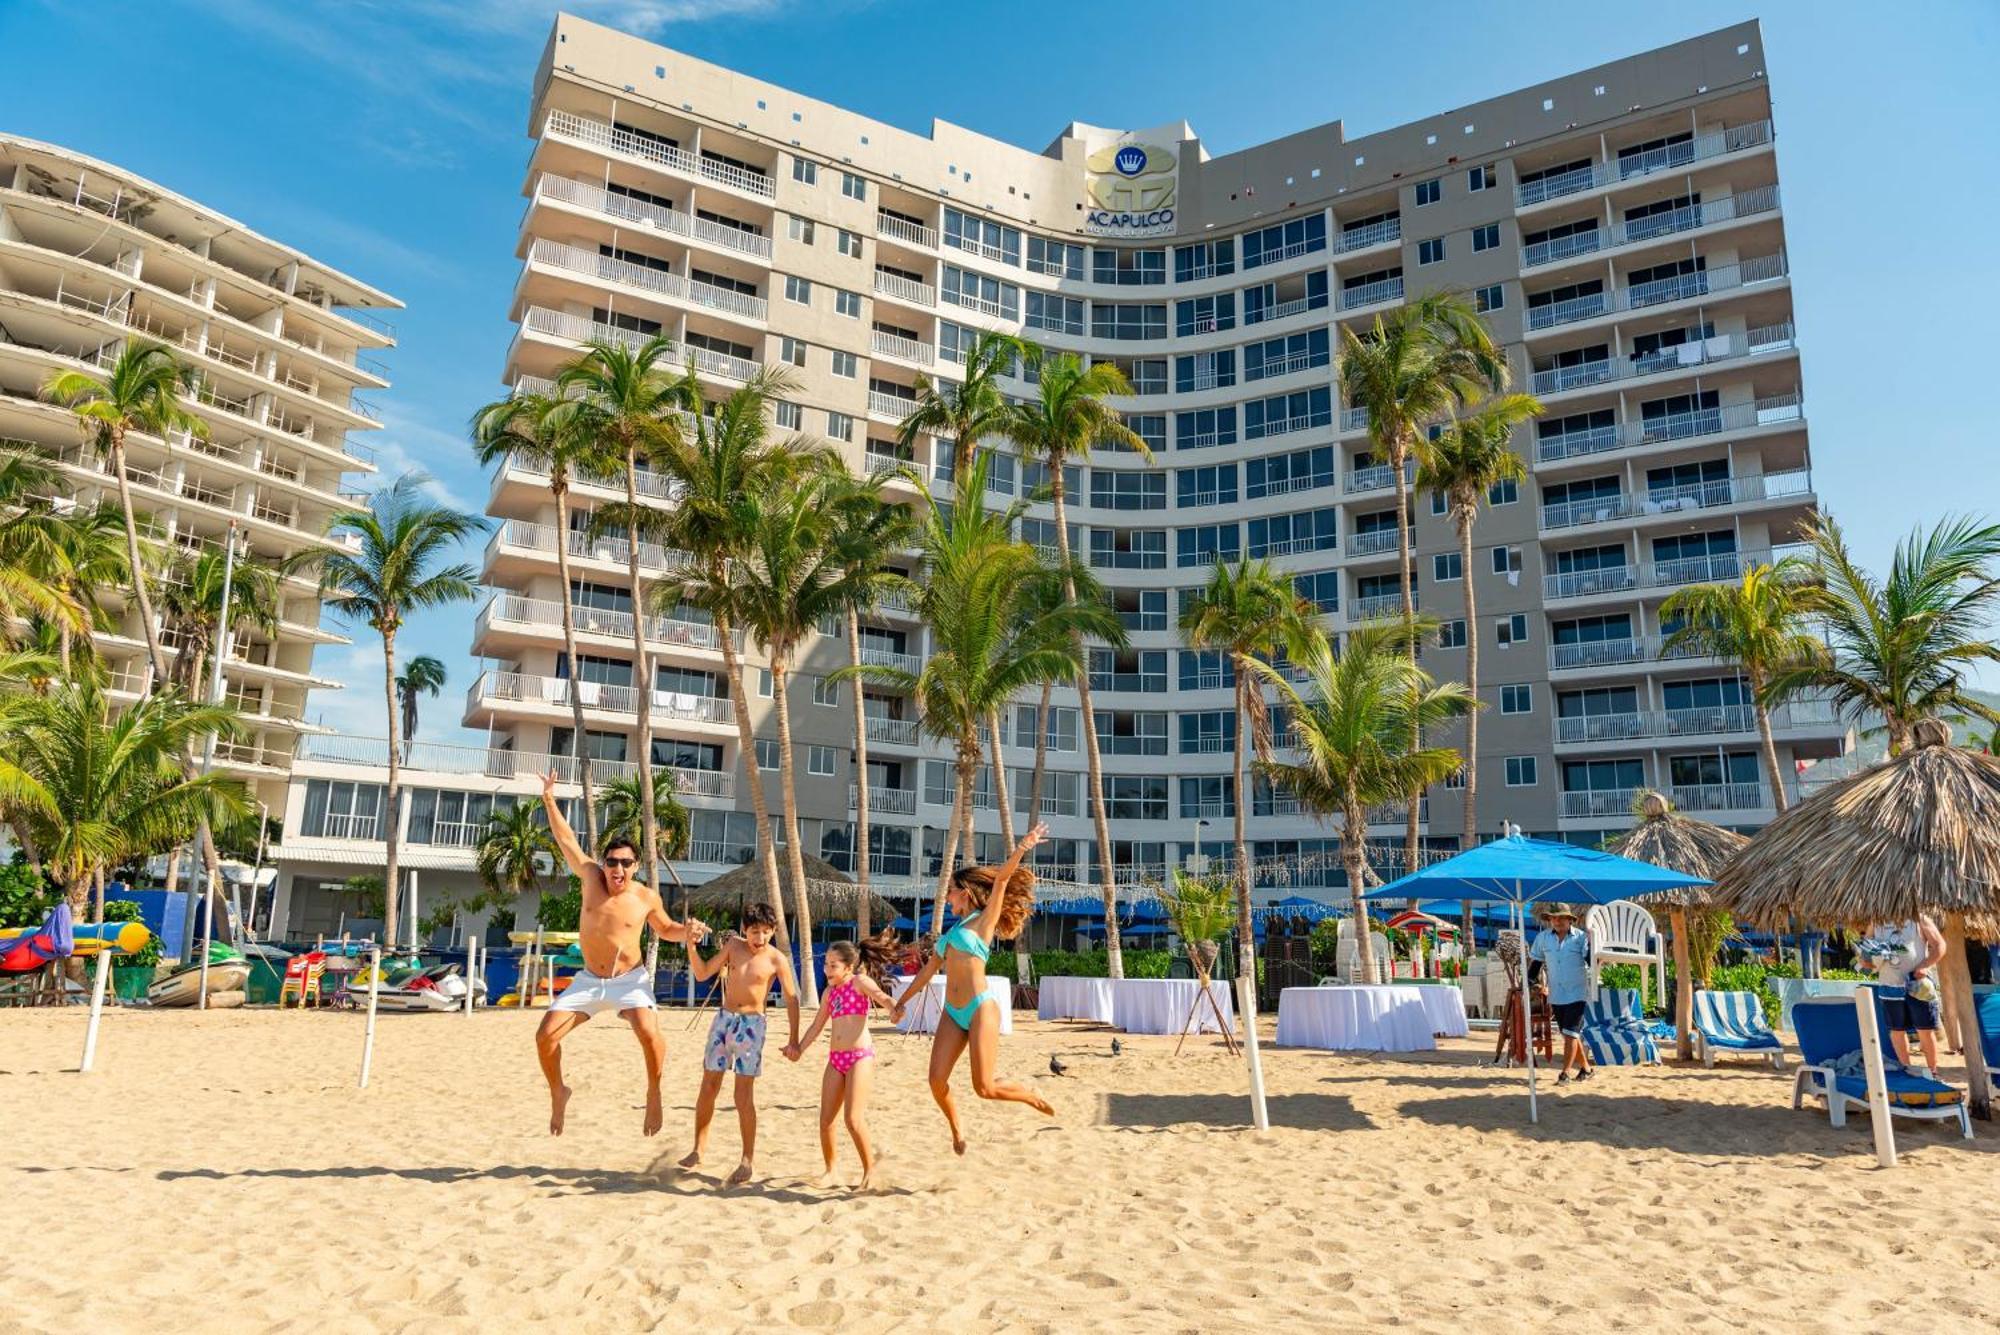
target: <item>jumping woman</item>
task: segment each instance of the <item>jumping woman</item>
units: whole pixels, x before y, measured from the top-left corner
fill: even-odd
[[[919,995],[942,966],[946,978],[944,1012],[937,1025],[929,1066],[929,1086],[950,1127],[955,1152],[962,1155],[967,1146],[949,1082],[960,1055],[970,1049],[973,1090],[979,1098],[1025,1103],[1047,1116],[1055,1114],[1052,1105],[1025,1087],[993,1078],[999,1033],[999,1013],[987,991],[986,965],[993,939],[1016,939],[1033,911],[1034,873],[1020,868],[1023,857],[1046,837],[1046,826],[1038,823],[1019,841],[1007,861],[997,869],[983,866],[960,868],[951,876],[947,902],[960,921],[938,940],[933,953],[892,1008],[891,1018],[900,1024],[912,996]]]

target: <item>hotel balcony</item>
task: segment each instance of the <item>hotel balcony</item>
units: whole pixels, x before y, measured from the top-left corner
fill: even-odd
[[[520,714],[521,709],[532,710],[557,723],[572,716],[572,692],[588,713],[616,715],[622,722],[635,716],[639,700],[638,689],[631,687],[489,669],[481,673],[467,690],[465,717],[467,726],[484,726],[490,721],[503,722]],[[726,726],[733,730],[735,716],[732,702],[727,698],[654,690],[649,702],[653,725],[669,724]]]
[[[1551,672],[1566,672],[1618,667],[1655,661],[1668,662],[1701,659],[1709,656],[1682,649],[1670,651],[1662,637],[1633,636],[1550,645]]]
[[[1643,357],[1635,356],[1617,360],[1605,358],[1533,372],[1530,383],[1532,393],[1543,398],[1596,386],[1615,386],[1624,382],[1710,366],[1756,356],[1795,351],[1794,327],[1790,320],[1749,330],[1743,335],[1722,335],[1690,341]]]
[[[1754,706],[1746,704],[1702,708],[1564,717],[1555,719],[1555,741],[1557,745],[1751,734],[1758,731]],[[1770,720],[1774,733],[1802,730],[1846,729],[1844,721],[1832,704],[1823,700],[1803,700],[1778,706],[1771,711]]]
[[[691,182],[719,185],[762,201],[769,201],[775,194],[770,176],[629,132],[607,123],[560,110],[550,110],[544,122],[544,135],[645,162]]]
[[[869,414],[873,417],[894,424],[899,424],[917,409],[917,399],[871,389],[868,393],[867,405]]]
[[[645,346],[654,336],[539,306],[530,306],[521,321],[522,332],[561,341],[577,349],[590,342],[611,342],[635,348]],[[696,347],[674,344],[667,356],[668,363],[677,366],[685,360],[692,360],[698,369],[718,377],[747,382],[758,370],[756,362]]]
[[[876,647],[864,643],[860,650],[860,659],[863,664],[895,668],[915,675],[922,671],[922,660],[919,655]]]
[[[618,222],[654,229],[686,241],[768,262],[772,253],[771,238],[700,218],[685,210],[667,208],[546,171],[538,177],[531,204],[550,202],[584,210]]]
[[[1641,154],[1580,168],[1517,186],[1517,208],[1529,209],[1563,198],[1644,179],[1661,171],[1679,171],[1695,163],[1766,146],[1772,141],[1771,121],[1759,119]]]
[[[917,795],[916,789],[878,786],[870,784],[868,788],[868,798],[872,814],[915,814]],[[858,785],[849,783],[848,806],[849,811],[858,809]]]
[[[1666,212],[1612,224],[1525,246],[1521,253],[1521,267],[1524,271],[1584,256],[1601,253],[1670,236],[1775,212],[1780,206],[1776,184],[1754,188]]]
[[[1795,390],[1745,402],[1705,408],[1634,422],[1627,422],[1539,437],[1536,442],[1536,463],[1543,464],[1668,442],[1773,427],[1792,427],[1803,423],[1802,395]]]
[[[935,362],[935,349],[933,345],[875,329],[871,334],[870,348],[872,355],[887,357],[921,366],[929,366]]]
[[[920,722],[915,719],[905,719],[868,715],[865,719],[865,735],[870,742],[901,746],[914,746],[918,744]]]
[[[935,250],[939,244],[938,231],[932,227],[884,212],[878,211],[876,218],[876,230],[878,235],[913,247]]]
[[[533,598],[513,593],[495,593],[475,619],[474,644],[492,646],[503,640],[540,644],[560,644],[562,636],[562,607],[558,600]],[[647,616],[644,631],[649,644],[688,649],[720,651],[720,636],[713,624],[663,616]],[[630,648],[634,626],[632,613],[571,604],[572,621],[577,635],[615,643]]]
[[[1546,532],[1615,521],[1683,515],[1715,507],[1775,501],[1809,501],[1813,495],[1810,470],[1802,469],[1740,476],[1689,485],[1651,489],[1645,493],[1545,504],[1540,511],[1540,528]]]
[[[1343,288],[1340,293],[1339,308],[1342,313],[1349,313],[1372,307],[1393,304],[1402,300],[1404,292],[1404,279],[1398,276],[1348,288]]]
[[[559,535],[556,527],[523,520],[506,520],[497,527],[485,553],[486,569],[491,576],[506,559],[526,552],[531,558],[517,564],[513,573],[524,575],[552,570]],[[593,538],[575,529],[566,535],[568,553],[572,558],[626,573],[629,568],[630,545],[623,537],[608,536]],[[640,570],[655,574],[686,569],[694,560],[687,553],[642,541],[639,550]]]
[[[768,318],[768,304],[765,299],[546,238],[534,239],[527,258],[530,267],[539,266],[582,275],[595,281],[645,293],[652,298],[759,324]]]
[[[1403,235],[1400,215],[1369,223],[1342,227],[1335,248],[1336,255],[1348,255],[1399,242]]]
[[[933,309],[937,306],[938,296],[937,289],[931,285],[877,269],[874,277],[873,292],[879,297],[883,297],[902,304],[923,309]]]
[[[1394,554],[1398,547],[1398,534],[1394,528],[1368,532],[1349,532],[1345,542],[1345,550],[1349,557],[1361,557]]]
[[[1525,326],[1529,335],[1619,313],[1663,307],[1678,302],[1698,300],[1785,279],[1788,275],[1788,258],[1782,251],[1732,264],[1687,273],[1527,308]]]
[[[1739,579],[1744,571],[1758,565],[1767,565],[1805,549],[1795,546],[1775,550],[1744,551],[1544,575],[1544,598],[1549,600],[1568,599],[1626,592],[1644,588],[1670,588],[1697,584],[1729,582]]]
[[[1667,791],[1675,807],[1687,812],[1758,812],[1771,810],[1773,805],[1769,792],[1761,783],[1724,783],[1720,784],[1673,785]],[[1561,794],[1560,815],[1566,819],[1631,819],[1634,801],[1644,789],[1620,788],[1565,792]]]

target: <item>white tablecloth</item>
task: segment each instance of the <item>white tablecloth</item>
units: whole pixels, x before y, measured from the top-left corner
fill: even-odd
[[[1280,1045],[1337,1050],[1389,1051],[1394,1052],[1433,1050],[1436,1045],[1429,1011],[1420,993],[1432,989],[1412,986],[1375,985],[1371,986],[1330,986],[1285,988],[1280,995],[1276,1042]]]
[[[1077,1019],[1106,1023],[1113,1021],[1113,981],[1107,978],[1057,976],[1040,978],[1038,1014],[1042,1020]]]
[[[1111,982],[1111,1022],[1114,1027],[1129,1033],[1179,1035],[1186,1025],[1189,1033],[1221,1032],[1213,1009],[1206,1003],[1196,1006],[1200,986],[1194,979],[1127,979]],[[1213,980],[1208,988],[1230,1029],[1236,1028],[1230,986],[1222,980]],[[1193,1009],[1193,1022],[1189,1024],[1189,1010]]]
[[[934,1033],[943,1011],[946,981],[941,975],[932,979],[923,993],[910,1001],[898,1030],[904,1033]],[[1001,1034],[1012,1034],[1012,984],[1008,979],[988,977],[987,991],[999,1008]],[[909,985],[910,977],[898,978],[892,997],[900,996]]]
[[[1419,994],[1425,1006],[1433,1035],[1448,1037],[1466,1037],[1469,1031],[1463,995],[1458,987],[1448,984],[1414,986],[1408,989]]]

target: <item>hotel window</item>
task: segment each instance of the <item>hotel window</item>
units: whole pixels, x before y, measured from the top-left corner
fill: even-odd
[[[793,215],[787,218],[787,233],[790,240],[807,245],[814,244],[816,229],[813,220]]]
[[[1433,556],[1433,582],[1441,583],[1459,581],[1463,577],[1461,553],[1440,553]]]
[[[830,777],[836,773],[835,747],[823,745],[809,745],[808,750],[808,773],[815,776]]]
[[[1437,644],[1440,649],[1453,649],[1466,647],[1466,623],[1462,618],[1440,622],[1437,631]]]
[[[1163,775],[1121,776],[1105,775],[1101,779],[1104,802],[1109,818],[1127,820],[1164,820],[1168,818],[1167,778]],[[942,766],[945,762],[931,762]]]
[[[1097,568],[1129,569],[1166,569],[1166,530],[1121,530],[1093,529],[1090,534],[1090,563]]]
[[[1177,470],[1177,506],[1184,508],[1233,503],[1238,499],[1237,464],[1226,464]]]
[[[1177,282],[1187,282],[1230,274],[1234,271],[1234,240],[1219,240],[1175,247],[1175,277]]]
[[[1053,493],[1054,478],[1045,464],[1025,458],[1021,465],[1021,492],[1023,496],[1034,497]],[[1074,498],[1081,495],[1083,471],[1080,465],[1071,464],[1063,466],[1062,479],[1065,497]]]
[[[837,314],[851,318],[860,318],[862,311],[862,299],[859,293],[836,289],[835,309]]]
[[[944,210],[943,240],[945,245],[1017,267],[1021,266],[1022,250],[1022,235],[1020,230],[949,207]]]
[[[1333,550],[1337,545],[1337,512],[1332,507],[1253,519],[1249,521],[1249,555],[1253,558],[1302,552]]]
[[[795,403],[780,400],[775,402],[775,422],[781,428],[794,431],[803,430],[803,415],[801,406]]]
[[[1538,783],[1536,756],[1515,756],[1506,758],[1506,786],[1511,787],[1524,787],[1534,786]]]
[[[1091,311],[1091,332],[1094,337],[1124,341],[1162,338],[1166,336],[1166,309],[1164,305],[1094,304]]]
[[[780,360],[793,366],[803,368],[806,364],[806,345],[802,340],[787,336],[780,336]]]
[[[1210,296],[1180,300],[1175,303],[1175,331],[1177,336],[1183,337],[1232,329],[1236,326],[1234,293],[1221,293]]]
[[[834,349],[831,353],[831,367],[834,375],[843,378],[856,378],[858,374],[858,360],[856,354]]]
[[[840,228],[837,238],[837,250],[840,255],[859,259],[862,255],[862,240],[859,234]]]
[[[817,164],[812,161],[797,157],[793,157],[793,177],[795,181],[808,186],[815,186],[817,182]]]
[[[1421,207],[1437,203],[1441,198],[1441,180],[1435,179],[1418,183],[1415,188],[1415,205]]]
[[[1473,228],[1472,239],[1472,248],[1475,253],[1497,248],[1500,244],[1500,228],[1497,222]]]
[[[1165,475],[1154,471],[1092,469],[1090,503],[1095,508],[1132,511],[1166,509]]]
[[[1532,712],[1532,685],[1526,684],[1501,686],[1501,711],[1502,715],[1523,714]]]
[[[1234,744],[1236,716],[1233,710],[1183,713],[1178,716],[1180,738],[1178,751],[1183,754],[1217,753],[1230,751]]]
[[[1175,389],[1179,394],[1233,386],[1236,382],[1236,355],[1234,349],[1224,349],[1216,352],[1182,355],[1175,357]]]
[[[1522,570],[1522,548],[1511,546],[1497,546],[1492,549],[1492,564],[1493,574],[1505,576],[1518,576]]]
[[[771,739],[753,739],[753,743],[758,770],[773,771],[780,769],[780,754],[778,742]]]
[[[1445,256],[1445,244],[1443,238],[1431,238],[1420,242],[1418,248],[1418,262],[1420,266],[1429,265],[1441,262]]]
[[[308,781],[303,824],[306,836],[318,838],[378,839],[382,837],[382,818],[384,811],[384,789],[380,784],[317,780]]]
[[[1497,178],[1495,166],[1491,163],[1471,168],[1468,174],[1468,191],[1477,192],[1495,188]]]
[[[1292,577],[1294,595],[1309,602],[1322,612],[1331,613],[1339,611],[1340,572],[1334,570],[1302,573]]]
[[[1176,413],[1176,447],[1182,449],[1196,448],[1232,444],[1237,441],[1237,409],[1233,406]]]
[[[1166,252],[1162,249],[1124,250],[1100,247],[1093,251],[1093,281],[1101,284],[1135,286],[1164,284],[1166,280]]]
[[[842,172],[842,192],[844,196],[859,201],[865,201],[867,196],[865,179],[857,174]]]
[[[1244,405],[1244,439],[1252,439],[1327,426],[1332,422],[1331,387],[1321,386],[1250,402]]]
[[[811,281],[795,275],[785,275],[784,293],[787,300],[802,305],[811,305]]]
[[[1213,565],[1216,561],[1233,562],[1240,557],[1240,528],[1234,523],[1180,529],[1177,534],[1177,566],[1184,567]]]
[[[1517,613],[1507,617],[1499,618],[1495,624],[1497,644],[1503,647],[1527,642],[1528,634],[1527,618],[1525,614]]]
[[[1026,324],[1030,328],[1076,336],[1084,334],[1084,302],[1079,298],[1067,297],[1055,294],[1031,291],[1026,294]]]
[[[1020,318],[1020,292],[1018,286],[947,264],[944,268],[940,294],[945,301],[1011,320]]]
[[[1030,236],[1027,242],[1027,268],[1031,272],[1080,281],[1084,275],[1084,246]]]
[[[1518,501],[1518,480],[1509,478],[1493,484],[1488,490],[1487,494],[1489,505],[1498,506],[1513,504]]]
[[[852,442],[854,421],[852,416],[844,413],[829,411],[827,415],[828,431],[828,438]]]
[[[812,676],[812,696],[814,704],[822,706],[837,707],[840,702],[840,682],[824,675]]]
[[[1179,783],[1179,807],[1181,818],[1190,819],[1202,817],[1229,817],[1234,815],[1233,776],[1183,777]]]
[[[1335,453],[1331,445],[1249,460],[1244,464],[1246,497],[1250,499],[1333,486],[1336,481]]]
[[[1242,267],[1246,270],[1325,249],[1327,239],[1324,213],[1315,214],[1244,234],[1242,238]]]

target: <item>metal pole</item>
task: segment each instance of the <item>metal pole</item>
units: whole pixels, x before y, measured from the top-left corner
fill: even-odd
[[[1512,916],[1522,944],[1522,970],[1521,979],[1522,1018],[1528,1076],[1531,1124],[1539,1122],[1536,1083],[1535,1052],[1532,998],[1528,981],[1530,957],[1525,926],[1525,905],[1520,899],[1520,889],[1518,881]]]
[[[468,1018],[472,1015],[475,1001],[475,988],[477,976],[477,965],[478,943],[476,939],[468,937],[466,941],[466,994],[463,1014]]]
[[[102,942],[98,955],[98,965],[95,976],[84,1048],[79,1067],[79,1072],[89,1072],[93,1067],[106,986],[114,952],[109,940]]]
[[[230,640],[230,615],[237,541],[237,522],[232,518],[226,534],[224,579],[211,666],[208,701],[211,706],[220,704],[222,697],[223,666]],[[197,1009],[207,1009],[210,945],[212,938],[213,896],[217,888],[204,875],[203,882],[204,905],[197,1001]],[[211,772],[218,738],[216,732],[210,731],[205,742],[201,773],[204,778]],[[200,826],[206,831],[209,824],[204,816]]]
[[[369,1082],[375,1041],[382,953],[378,945],[370,950],[370,978],[364,1050],[359,1079],[359,1087],[365,1089]]]

